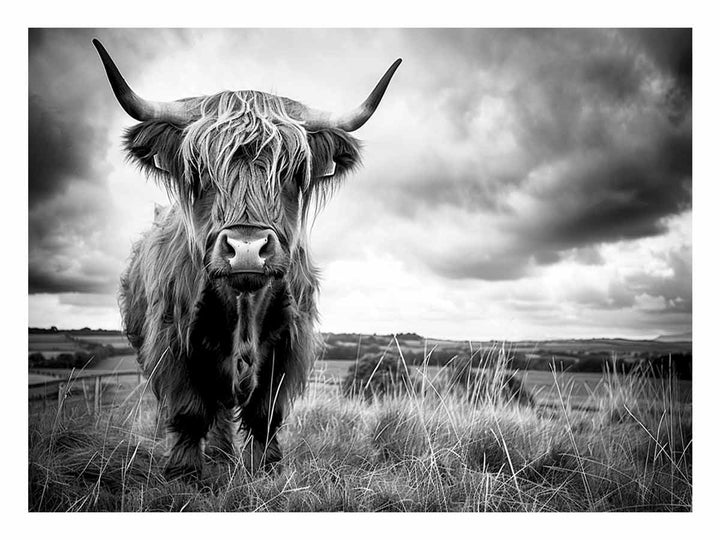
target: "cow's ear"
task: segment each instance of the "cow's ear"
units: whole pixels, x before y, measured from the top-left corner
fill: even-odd
[[[340,179],[360,165],[360,142],[342,130],[330,129],[309,134],[309,142],[312,155],[312,181],[324,182],[329,180]]]
[[[124,147],[129,159],[139,165],[146,174],[163,180],[175,176],[178,168],[177,158],[181,140],[181,132],[176,126],[163,122],[146,122],[127,129],[124,138]]]

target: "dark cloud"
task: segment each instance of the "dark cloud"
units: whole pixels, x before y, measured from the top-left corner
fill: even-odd
[[[94,293],[118,290],[118,278],[114,279],[110,278],[106,275],[100,276],[90,276],[85,271],[69,273],[64,271],[62,268],[58,270],[46,269],[37,265],[29,268],[29,278],[28,285],[30,294],[45,293],[64,293],[70,291],[80,293]]]
[[[422,156],[416,173],[402,183],[393,175],[388,175],[387,179],[378,183],[374,191],[389,210],[408,219],[415,220],[427,212],[444,206],[465,210],[469,212],[486,212],[495,213],[509,211],[505,198],[513,182],[510,178],[493,177],[492,181],[483,181],[483,175],[478,171],[472,171],[472,162],[457,163],[446,161],[442,156],[432,157]]]
[[[105,158],[111,142],[107,122],[118,109],[91,41],[95,35],[123,43],[116,55],[130,78],[138,74],[145,62],[164,49],[160,46],[143,47],[131,39],[138,31],[75,29],[38,30],[29,31],[29,94],[28,109],[29,281],[29,293],[106,293],[115,291],[122,262],[114,250],[124,232],[114,227],[112,218],[118,215],[108,188],[107,179],[112,166]],[[164,34],[150,34],[150,41],[163,41]],[[184,33],[171,34],[182,41]]]
[[[587,62],[582,69],[581,76],[588,88],[594,88],[598,96],[619,104],[632,99],[639,91],[642,78],[636,67],[636,61],[631,58],[619,58],[607,53],[589,58]]]
[[[662,218],[688,210],[691,201],[690,176],[691,157],[690,152],[691,141],[685,137],[670,136],[663,140],[657,141],[648,149],[631,151],[617,150],[578,163],[559,173],[551,188],[537,194],[541,208],[553,208],[553,213],[532,216],[535,226],[526,230],[527,222],[520,232],[535,243],[548,244],[567,247],[651,236],[665,232]]]
[[[665,100],[669,119],[675,122],[680,122],[690,114],[692,105],[692,29],[687,28],[661,29],[644,29],[626,30],[626,34],[637,43],[640,49],[659,70],[671,79],[672,83],[665,93]]]
[[[481,213],[491,216],[507,241],[478,253],[481,244],[476,237],[491,231],[465,231],[448,224],[448,233],[464,239],[464,246],[452,241],[445,252],[421,242],[413,251],[419,260],[445,277],[509,281],[528,274],[534,267],[550,265],[566,259],[573,250],[585,250],[601,244],[665,234],[665,218],[687,211],[691,205],[692,152],[691,95],[684,92],[681,108],[667,96],[690,86],[687,64],[692,61],[691,33],[685,30],[651,31],[576,30],[498,31],[438,31],[432,34],[440,52],[427,51],[433,79],[424,83],[436,90],[428,107],[438,109],[452,130],[435,130],[451,139],[425,142],[413,153],[415,161],[393,169],[391,178],[382,178],[379,170],[372,195],[398,218],[414,221],[450,208],[465,214]],[[459,57],[454,63],[447,60],[453,53]]]
[[[677,84],[685,89],[692,90],[692,28],[647,28],[643,29],[626,30],[625,32],[634,36],[657,66],[668,74],[675,78]]]
[[[31,207],[40,201],[64,190],[68,184],[80,179],[97,178],[99,170],[97,156],[101,156],[106,146],[104,139],[105,133],[98,127],[84,121],[83,114],[90,111],[67,111],[63,114],[48,104],[43,97],[32,93],[29,97],[29,168],[28,187],[29,203]]]
[[[94,101],[87,93],[91,87],[83,87],[79,92],[76,83],[84,78],[85,71],[76,54],[80,40],[85,37],[83,32],[76,33],[74,46],[61,48],[65,51],[64,58],[58,49],[58,42],[69,36],[64,30],[56,34],[46,30],[30,29],[29,34],[29,100],[28,151],[29,167],[28,186],[29,204],[31,208],[40,201],[61,192],[71,183],[80,179],[97,177],[102,168],[100,159],[107,144],[101,124],[97,122],[97,109],[93,107]]]
[[[45,199],[64,191],[68,184],[78,181],[104,182],[110,164],[103,160],[110,143],[106,122],[116,106],[91,41],[95,35],[112,34],[115,31],[98,31],[87,29],[58,30],[31,29],[29,33],[29,203],[31,208]],[[123,64],[125,75],[131,78],[139,72],[143,64],[162,51],[161,47],[142,46],[123,34],[123,46],[116,55]],[[129,30],[130,37],[136,31]]]
[[[91,292],[107,287],[108,275],[99,278],[83,270],[81,262],[86,254],[92,231],[101,231],[102,216],[108,211],[109,198],[105,183],[109,165],[103,161],[108,144],[94,85],[81,83],[94,80],[89,65],[92,56],[79,52],[90,45],[90,31],[44,30],[30,30],[29,35],[29,115],[28,136],[29,163],[28,174],[29,216],[29,275],[28,284],[30,293]]]
[[[107,293],[116,291],[119,272],[127,255],[122,227],[116,216],[107,187],[104,183],[78,180],[69,184],[63,192],[36,202],[29,210],[29,290],[31,294],[39,293],[82,292]]]

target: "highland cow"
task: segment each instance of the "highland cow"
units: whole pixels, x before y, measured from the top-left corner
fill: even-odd
[[[315,358],[318,276],[307,249],[308,217],[318,209],[341,178],[359,164],[359,142],[348,133],[360,128],[375,111],[400,61],[394,62],[365,101],[350,113],[335,115],[312,109],[291,99],[255,91],[224,91],[213,95],[168,102],[147,101],[133,92],[102,45],[93,39],[118,102],[139,123],[125,132],[124,147],[130,159],[166,187],[174,202],[169,208],[157,213],[153,227],[135,244],[131,261],[121,279],[120,303],[125,330],[163,411],[172,440],[165,467],[165,475],[201,477],[204,452],[219,458],[236,458],[235,435],[240,428],[247,433],[246,460],[251,468],[276,466],[283,456],[276,436],[291,403],[302,392]]]

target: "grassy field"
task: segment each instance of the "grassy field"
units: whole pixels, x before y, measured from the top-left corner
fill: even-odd
[[[166,449],[155,419],[155,402],[139,388],[95,417],[84,408],[67,405],[59,415],[55,407],[31,406],[29,442],[29,510],[36,511],[548,511],[691,511],[692,459],[691,406],[675,381],[605,374],[585,399],[592,408],[575,408],[572,398],[573,386],[556,377],[549,391],[554,391],[553,406],[531,408],[486,397],[479,398],[450,391],[442,373],[426,374],[425,392],[404,388],[372,401],[343,397],[337,384],[327,384],[318,376],[287,419],[280,437],[285,452],[282,473],[248,475],[241,462],[218,474],[211,474],[199,485],[164,480],[160,474]],[[328,374],[330,363],[318,372]]]
[[[57,353],[64,352],[71,352],[79,349],[79,344],[62,333],[61,335],[30,335],[28,341],[28,348],[30,352],[38,352],[49,353],[53,352]]]

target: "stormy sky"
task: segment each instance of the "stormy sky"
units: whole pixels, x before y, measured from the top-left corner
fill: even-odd
[[[414,331],[427,336],[469,339],[539,339],[557,337],[651,337],[690,331],[692,320],[692,34],[690,30],[485,30],[481,29],[395,30],[70,30],[54,29],[29,32],[29,324],[35,326],[121,328],[115,293],[133,241],[152,223],[154,203],[168,204],[166,193],[124,160],[120,147],[121,131],[134,123],[116,103],[90,39],[100,38],[133,88],[146,98],[167,100],[231,89],[256,89],[288,96],[316,107],[337,111],[357,106],[396,57],[404,59],[375,116],[355,134],[364,142],[364,166],[343,185],[316,221],[311,240],[313,254],[323,273],[320,307],[322,331],[387,332]]]

